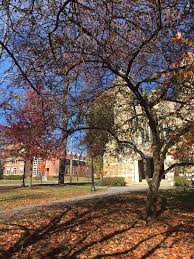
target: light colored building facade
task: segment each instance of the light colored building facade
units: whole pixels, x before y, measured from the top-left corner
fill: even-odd
[[[117,137],[123,141],[130,141],[135,144],[136,147],[143,152],[146,157],[148,168],[148,174],[151,179],[153,175],[153,169],[152,137],[151,132],[148,125],[142,115],[142,108],[136,103],[135,105],[129,106],[131,102],[132,94],[128,87],[125,86],[121,80],[115,80],[115,87],[113,93],[115,97],[114,114],[114,123],[117,129]],[[146,180],[143,172],[143,164],[140,155],[136,153],[132,150],[126,147],[122,149],[118,149],[117,142],[112,138],[107,144],[103,159],[103,167],[104,177],[124,177],[127,184],[138,183]],[[168,102],[161,102],[160,105],[155,105],[156,112],[165,117],[165,123],[181,123],[174,115],[168,117],[168,112],[175,110],[174,103]],[[162,178],[161,184],[173,186],[174,184],[174,171],[170,171]],[[174,158],[170,155],[167,154],[164,167],[165,169],[175,162]],[[138,117],[139,122],[137,129],[134,122],[133,117]],[[161,129],[161,134],[166,134],[165,125],[161,124],[164,129]]]

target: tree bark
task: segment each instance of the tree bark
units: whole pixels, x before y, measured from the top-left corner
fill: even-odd
[[[64,177],[66,169],[66,163],[67,145],[67,123],[68,119],[67,102],[69,90],[69,85],[68,83],[64,83],[64,87],[63,100],[64,101],[63,106],[63,149],[63,155],[62,159],[60,159],[59,167],[59,171],[58,184],[64,184]]]
[[[32,188],[32,170],[33,160],[31,160],[30,163],[30,176],[29,187]]]
[[[160,183],[161,179],[161,176],[164,170],[164,161],[160,161],[159,159],[155,158],[154,159],[154,170],[152,179],[150,183],[149,184],[149,188],[147,196],[146,209],[146,217],[148,220],[151,219],[155,219],[165,210],[166,210],[167,201],[166,198],[160,195],[158,190],[159,190]]]
[[[22,182],[21,187],[25,187],[25,180],[26,174],[25,176],[26,168],[26,162],[24,159],[24,171],[22,177]]]
[[[66,142],[67,142],[65,139],[64,144],[64,150],[63,159],[60,159],[59,166],[59,173],[58,184],[62,184],[63,186],[64,182],[64,178],[66,167]]]
[[[66,163],[66,159],[60,159],[59,168],[59,173],[58,184],[64,184],[64,173],[66,168],[65,163]]]

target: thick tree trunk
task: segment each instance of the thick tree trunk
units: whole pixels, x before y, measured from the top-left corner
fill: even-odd
[[[166,206],[167,204],[166,198],[161,196],[158,191],[154,188],[150,188],[148,192],[147,198],[146,209],[146,218],[149,219],[154,219],[158,217],[162,212],[166,210]]]
[[[159,193],[159,189],[161,178],[162,173],[164,166],[164,161],[162,161],[155,159],[154,162],[154,170],[153,177],[150,183],[149,184],[149,190],[147,195],[146,214],[146,218],[149,219],[154,219],[158,217],[166,208],[167,202],[166,198],[162,197]]]

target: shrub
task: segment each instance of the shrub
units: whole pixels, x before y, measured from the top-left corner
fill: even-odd
[[[175,176],[175,184],[176,186],[185,187],[191,187],[191,180],[189,179],[185,176],[182,176],[178,175],[180,176]]]
[[[98,184],[98,185],[105,186],[124,186],[126,185],[125,178],[123,177],[105,177],[99,181]]]
[[[57,181],[58,180],[58,176],[48,176],[47,179],[49,181]]]
[[[21,180],[23,176],[21,175],[11,175],[5,176],[5,175],[0,179],[11,180]]]

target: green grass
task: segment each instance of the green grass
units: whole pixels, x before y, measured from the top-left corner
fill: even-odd
[[[72,177],[68,176],[65,176],[65,182],[70,182],[71,179],[73,183],[74,181],[75,183],[78,182],[87,182],[91,181],[91,177],[85,177],[81,176],[83,177],[71,176]]]
[[[91,178],[89,177],[82,177],[72,176],[70,181],[70,176],[65,176],[65,183],[71,183],[69,182],[75,183],[84,182],[84,183],[91,182]],[[10,180],[0,179],[0,185],[20,185],[22,182],[22,180]],[[58,183],[58,177],[48,177],[47,181],[43,181],[43,183]],[[40,184],[40,179],[36,178],[33,178],[33,183],[36,184]],[[30,184],[29,183],[29,179],[28,177],[25,181],[26,185]]]
[[[0,189],[0,211],[2,210],[9,209],[26,206],[26,205],[39,204],[45,204],[51,201],[69,198],[89,194],[91,193],[91,186],[59,186],[55,185],[57,186],[35,186],[32,188],[27,187],[23,188],[15,188],[3,189],[5,188]],[[102,190],[101,188],[97,188],[97,191]]]

